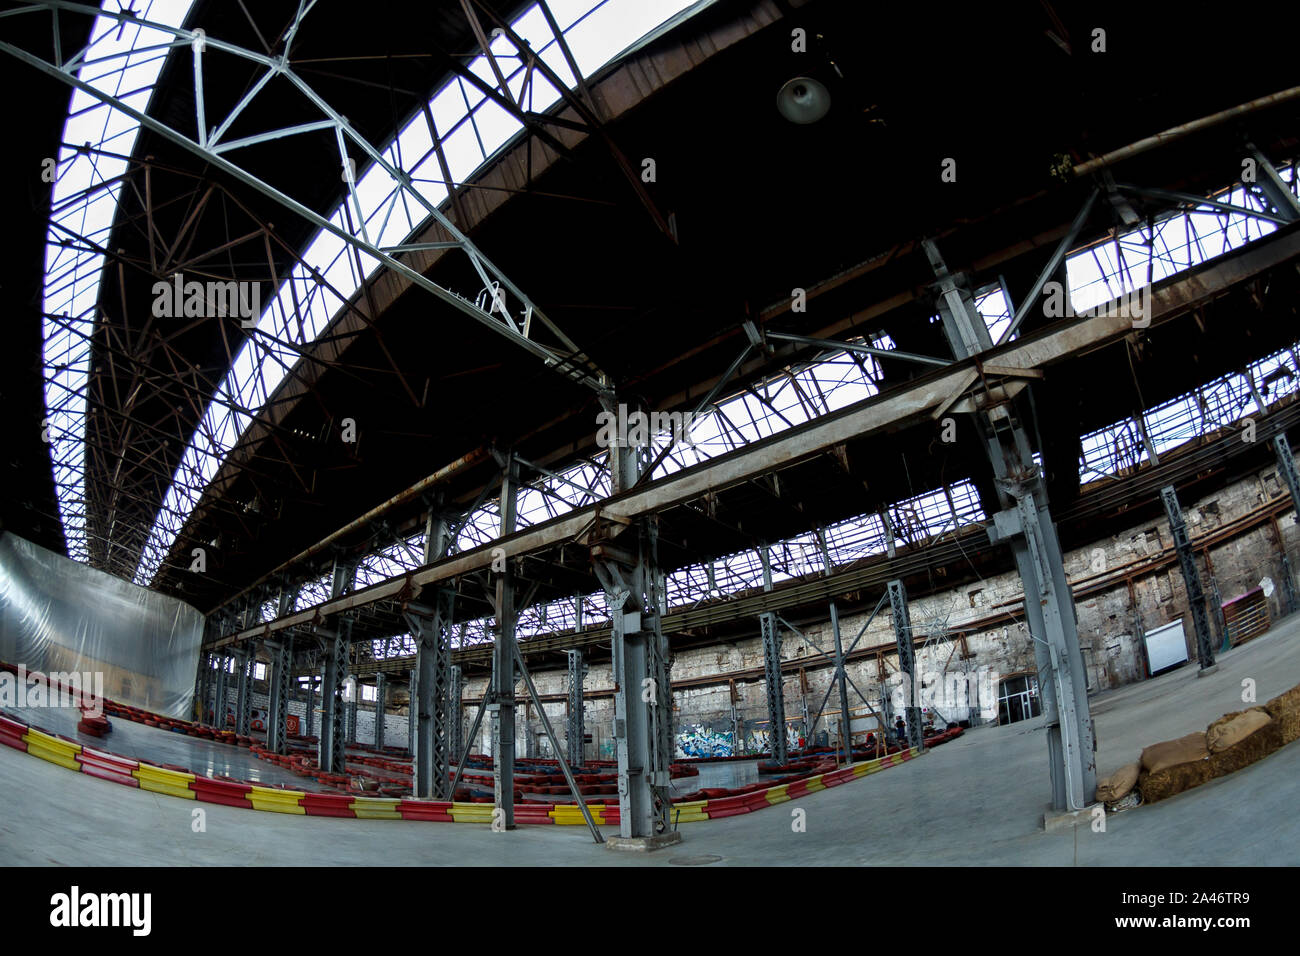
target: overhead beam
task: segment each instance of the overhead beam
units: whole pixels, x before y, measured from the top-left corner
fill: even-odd
[[[512,558],[575,539],[592,525],[598,513],[607,519],[628,521],[697,499],[708,492],[731,487],[826,452],[839,444],[925,421],[960,396],[983,366],[992,365],[1022,375],[1082,356],[1134,333],[1133,321],[1116,309],[1099,308],[1096,315],[1073,316],[911,381],[898,388],[728,454],[425,567],[287,617],[242,630],[211,645],[221,647],[400,595],[404,590],[450,580],[492,567],[495,548]],[[1236,284],[1300,256],[1300,231],[1287,231],[1226,256],[1211,265],[1187,272],[1151,291],[1150,327],[1162,325],[1227,291]]]

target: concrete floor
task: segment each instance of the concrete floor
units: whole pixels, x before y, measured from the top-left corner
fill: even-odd
[[[124,718],[110,717],[113,730],[103,739],[76,730],[81,714],[77,708],[19,708],[6,708],[6,714],[44,732],[66,736],[86,746],[155,765],[170,764],[186,768],[195,774],[208,777],[225,776],[265,786],[281,785],[296,788],[322,789],[314,781],[259,759],[247,749],[150,727]]]
[[[712,822],[682,825],[683,844],[648,856],[612,853],[594,845],[584,827],[539,826],[494,834],[487,826],[291,817],[169,798],[78,775],[0,746],[0,864],[9,865],[568,865],[663,866],[711,863],[715,865],[1105,865],[1118,866],[1295,865],[1300,863],[1300,741],[1244,770],[1158,804],[1108,817],[1106,833],[1093,833],[1087,825],[1046,834],[1038,827],[1048,798],[1046,743],[1040,720],[1005,727],[977,729],[903,766],[757,813]],[[1197,679],[1194,666],[1093,698],[1102,774],[1135,758],[1143,745],[1197,731],[1223,712],[1241,709],[1242,680],[1254,679],[1260,703],[1300,682],[1300,621],[1300,615],[1281,621],[1271,632],[1221,656],[1218,673]],[[806,811],[806,832],[792,832],[792,809]],[[206,812],[206,833],[194,833],[191,824],[195,808]]]

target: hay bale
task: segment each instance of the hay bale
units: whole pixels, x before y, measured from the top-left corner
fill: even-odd
[[[1144,770],[1139,779],[1137,786],[1145,803],[1153,803],[1170,797],[1206,782],[1215,777],[1215,769],[1208,757],[1197,761],[1168,766],[1155,773]]]
[[[1266,724],[1231,747],[1211,755],[1209,762],[1213,768],[1215,777],[1226,775],[1253,763],[1281,748],[1285,743],[1279,722],[1270,720]]]
[[[1300,738],[1300,685],[1297,686],[1269,700],[1265,705],[1265,710],[1279,727],[1283,741],[1287,743]]]
[[[1183,764],[1193,763],[1204,760],[1208,757],[1205,732],[1196,732],[1175,740],[1150,745],[1142,751],[1141,760],[1142,769],[1151,774],[1156,774]]]
[[[1154,803],[1231,773],[1255,762],[1270,754],[1285,744],[1281,724],[1275,720],[1270,721],[1235,745],[1217,753],[1207,753],[1203,759],[1166,766],[1154,773],[1144,770],[1138,781],[1137,787],[1145,803]]]
[[[1209,725],[1206,732],[1207,749],[1213,754],[1228,750],[1245,740],[1249,736],[1271,723],[1272,719],[1262,707],[1254,707],[1245,711],[1228,713]]]
[[[1119,800],[1128,794],[1136,784],[1142,770],[1140,762],[1133,762],[1099,781],[1096,790],[1096,800],[1107,803],[1111,803]]]

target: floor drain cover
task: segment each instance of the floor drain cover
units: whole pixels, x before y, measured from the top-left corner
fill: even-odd
[[[697,855],[695,856],[681,856],[672,858],[668,861],[672,864],[684,866],[694,866],[707,865],[722,860],[722,856],[712,855]]]

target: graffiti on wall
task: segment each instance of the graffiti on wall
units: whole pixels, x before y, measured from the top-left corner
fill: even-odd
[[[676,737],[676,757],[728,757],[734,755],[734,746],[733,733],[729,730],[725,732],[718,731],[696,724],[690,728],[679,731]]]

